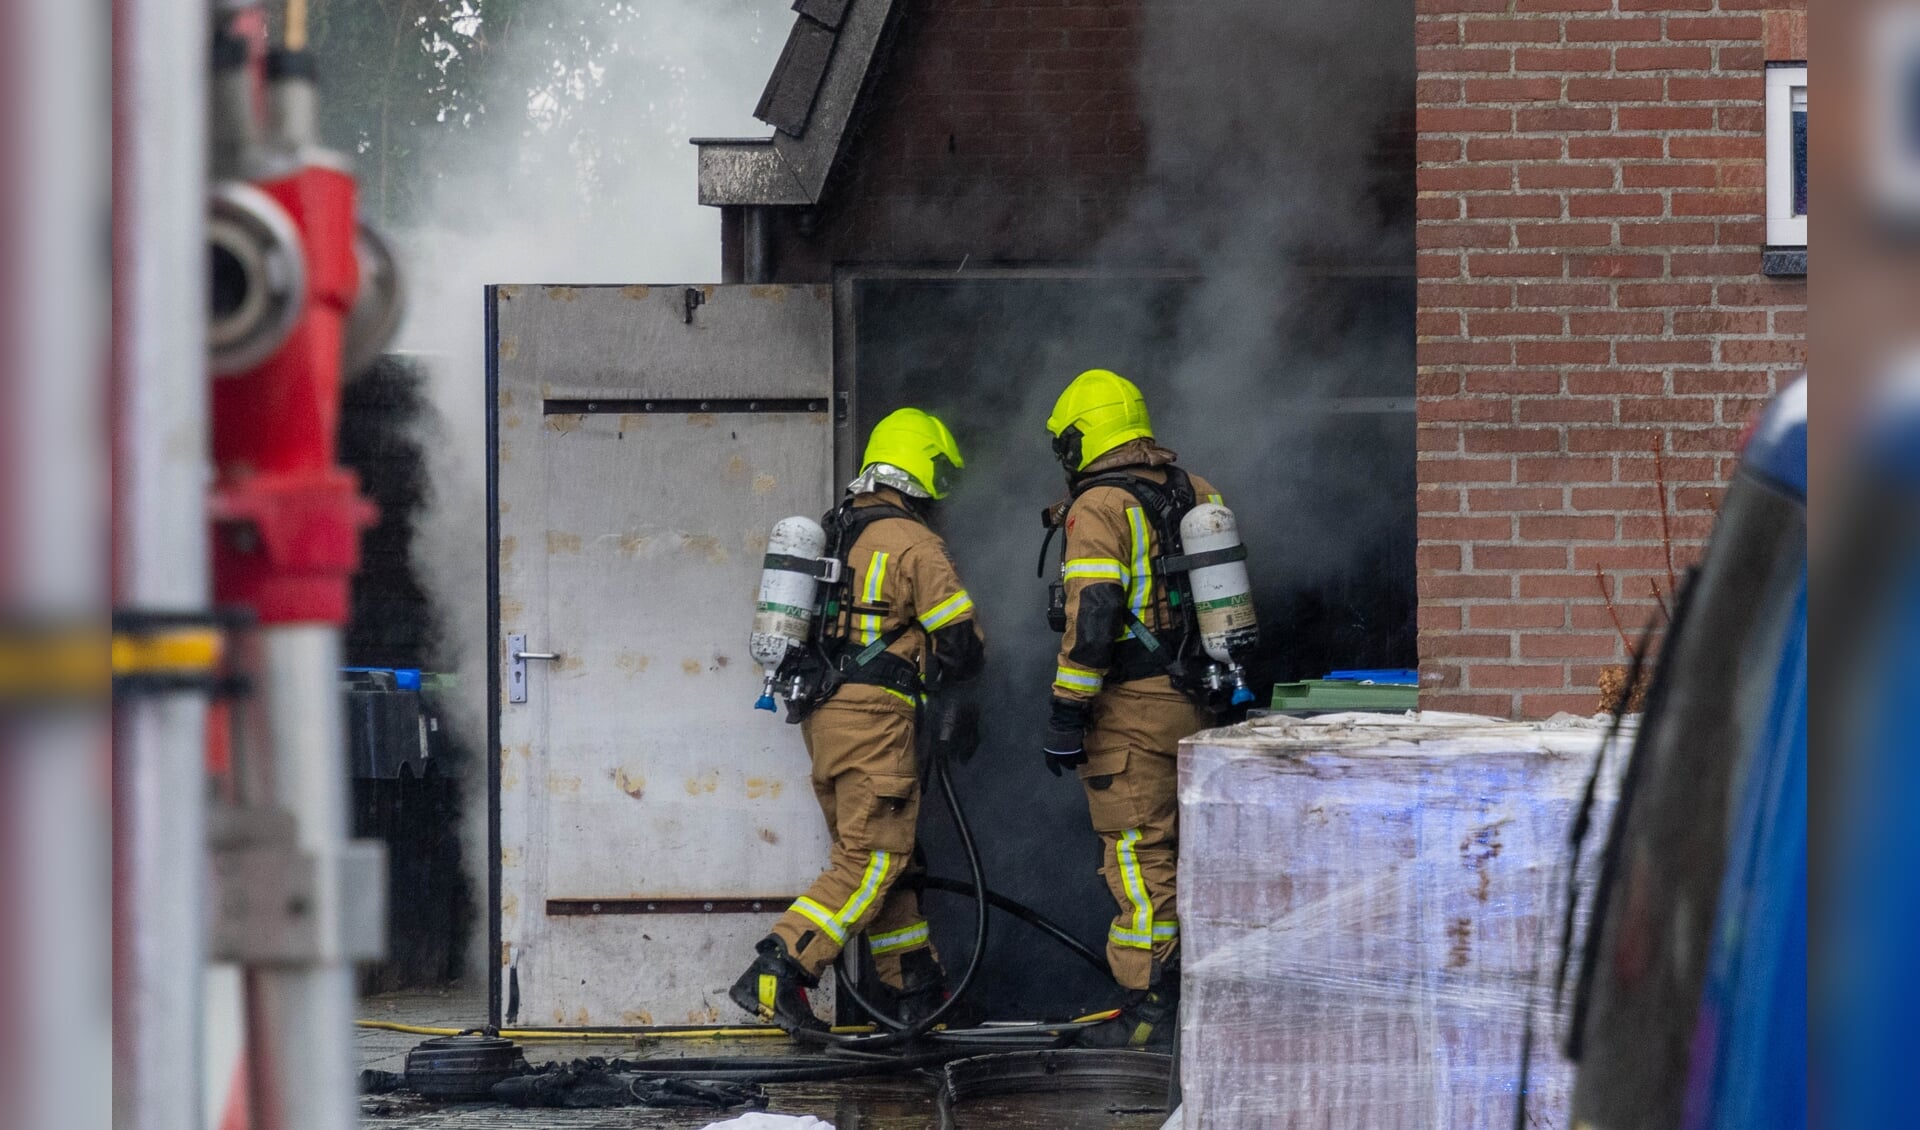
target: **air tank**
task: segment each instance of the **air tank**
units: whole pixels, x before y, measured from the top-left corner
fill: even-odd
[[[1193,507],[1180,522],[1182,549],[1188,557],[1219,553],[1230,558],[1190,569],[1189,582],[1203,647],[1209,657],[1226,669],[1234,683],[1233,703],[1241,706],[1254,698],[1245,685],[1245,675],[1235,657],[1254,647],[1258,630],[1251,589],[1234,513],[1220,504],[1204,503]]]
[[[818,600],[819,560],[827,542],[821,524],[802,515],[782,519],[772,530],[761,576],[749,651],[765,672],[765,685],[755,708],[770,711],[775,709],[772,691],[777,672],[788,653],[807,644]]]

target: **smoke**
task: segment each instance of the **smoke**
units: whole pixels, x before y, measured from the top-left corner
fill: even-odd
[[[433,411],[418,422],[417,438],[427,458],[429,487],[411,542],[416,573],[435,610],[437,654],[460,675],[460,695],[448,720],[466,748],[485,752],[487,648],[486,590],[484,286],[502,282],[706,281],[719,275],[718,211],[697,206],[694,136],[761,133],[748,114],[782,43],[778,8],[758,0],[651,0],[643,5],[571,1],[538,4],[539,17],[489,24],[485,3],[454,43],[442,34],[420,45],[428,53],[488,49],[482,89],[465,93],[462,103],[487,103],[491,121],[476,129],[423,131],[419,144],[433,146],[418,193],[420,221],[395,231],[406,273],[408,312],[395,347],[423,361]],[[476,898],[485,898],[485,777],[477,770],[468,774],[461,847]],[[476,929],[466,968],[484,970],[486,931]]]
[[[1093,871],[1098,861],[1081,786],[1043,776],[1037,746],[1058,639],[1042,627],[1044,585],[1035,575],[1040,509],[1066,493],[1043,427],[1054,398],[1072,375],[1091,367],[1114,368],[1143,386],[1160,440],[1224,493],[1246,537],[1264,632],[1257,681],[1318,675],[1335,666],[1410,665],[1412,572],[1413,428],[1411,413],[1336,411],[1336,397],[1410,401],[1413,391],[1411,152],[1382,160],[1383,141],[1413,108],[1410,0],[1154,3],[1147,8],[1136,75],[1148,146],[1146,175],[1129,211],[1092,257],[1112,272],[1103,278],[871,282],[858,298],[859,415],[864,428],[901,403],[921,404],[953,422],[968,459],[968,477],[938,517],[990,638],[982,754],[956,773],[994,888],[1044,910],[1082,938],[1103,938],[1114,902]],[[979,1000],[995,1016],[1102,1006],[1112,993],[1106,980],[1013,923],[995,927]],[[965,905],[938,895],[929,900],[937,937],[951,963],[971,944]],[[958,875],[963,860],[944,820],[922,826],[932,872]],[[1400,601],[1382,598],[1397,567],[1410,587]],[[1141,264],[1184,271],[1186,278],[1137,271]]]
[[[1138,71],[1141,111],[1148,130],[1150,187],[1108,250],[1131,257],[1156,244],[1162,260],[1196,265],[1201,274],[1177,317],[1175,364],[1155,379],[1153,403],[1167,438],[1202,455],[1216,482],[1264,518],[1256,532],[1287,531],[1264,561],[1280,563],[1295,578],[1312,579],[1353,565],[1352,556],[1393,517],[1390,508],[1344,495],[1329,468],[1352,468],[1352,481],[1374,481],[1381,453],[1339,449],[1344,437],[1312,402],[1339,395],[1412,396],[1411,279],[1396,287],[1358,289],[1329,269],[1355,265],[1412,269],[1411,152],[1398,168],[1382,160],[1383,143],[1412,110],[1411,0],[1290,0],[1285,4],[1219,0],[1193,5],[1153,4]]]
[[[469,134],[472,144],[442,148],[418,226],[400,232],[410,305],[397,348],[429,358],[434,419],[424,424],[433,496],[416,529],[414,548],[427,588],[442,616],[443,642],[472,691],[455,723],[476,748],[484,744],[485,599],[484,480],[485,440],[483,286],[499,282],[701,281],[718,275],[719,214],[695,201],[696,152],[686,139],[704,133],[759,132],[747,113],[779,47],[767,26],[767,5],[745,0],[682,0],[634,5],[554,2],[548,27],[566,35],[520,33],[504,39],[506,57],[488,67],[489,100],[507,121],[499,128]],[[483,17],[473,34],[482,39],[490,30]],[[575,57],[555,58],[563,46]]]

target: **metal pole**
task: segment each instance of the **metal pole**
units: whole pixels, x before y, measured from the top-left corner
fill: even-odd
[[[0,51],[7,72],[4,135],[9,158],[0,197],[7,202],[7,281],[0,283],[11,307],[0,319],[0,371],[11,377],[6,402],[5,531],[4,606],[77,626],[98,622],[109,569],[98,551],[97,532],[107,520],[105,311],[98,299],[107,280],[96,255],[98,219],[108,203],[107,60],[99,49],[108,28],[105,8],[59,0],[31,0],[0,18],[7,41]],[[112,1054],[112,1003],[99,990],[110,961],[109,806],[98,790],[108,731],[104,719],[89,710],[6,724],[4,735],[12,874],[9,988],[12,1024],[31,1036],[11,1041],[0,1123],[34,1130],[107,1126],[113,1108],[91,1065]]]
[[[356,1130],[359,1114],[353,1028],[354,970],[341,941],[360,932],[347,919],[371,908],[350,906],[344,898],[343,863],[349,825],[338,629],[324,623],[265,626],[247,647],[247,668],[257,675],[256,697],[247,707],[246,741],[237,764],[246,806],[280,809],[296,818],[299,850],[315,862],[314,904],[307,915],[321,944],[321,956],[311,964],[254,967],[248,970],[249,1051],[252,1056],[255,1125],[263,1130]]]
[[[765,284],[772,281],[772,220],[770,208],[754,206],[744,208],[742,231],[745,248],[745,282],[752,284]]]
[[[484,290],[485,392],[485,448],[486,610],[487,636],[485,784],[487,877],[484,908],[487,932],[486,964],[489,1026],[503,1027],[506,1001],[502,922],[500,912],[502,893],[501,761],[500,704],[502,700],[501,642],[503,627],[500,602],[499,409],[499,291],[494,285]]]
[[[209,478],[205,322],[206,82],[209,18],[205,0],[115,0],[113,8],[113,334],[116,603],[129,609],[198,611],[209,603],[206,497]],[[116,1127],[143,1130],[199,1130],[202,1120],[199,1054],[202,1024],[205,702],[190,693],[140,697],[116,704],[114,715],[114,1119]]]

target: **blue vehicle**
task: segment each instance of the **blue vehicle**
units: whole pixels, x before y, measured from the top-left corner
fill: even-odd
[[[1685,588],[1660,655],[1604,852],[1591,923],[1574,993],[1568,1052],[1577,1062],[1573,1125],[1590,1130],[1797,1128],[1807,1126],[1808,743],[1807,388],[1804,377],[1782,393],[1753,431],[1722,507],[1705,558]]]
[[[1855,468],[1823,544],[1818,583],[1823,693],[1811,727],[1820,753],[1816,871],[1811,1030],[1816,1038],[1810,1064],[1816,1124],[1847,1129],[1920,1126],[1920,1090],[1914,1083],[1920,1038],[1920,778],[1920,727],[1915,726],[1915,676],[1920,670],[1920,365],[1881,392],[1864,435],[1848,449]]]

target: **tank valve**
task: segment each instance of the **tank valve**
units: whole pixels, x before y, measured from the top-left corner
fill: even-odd
[[[772,693],[775,676],[770,670],[766,675],[762,692],[754,705],[755,710],[762,710],[771,712],[777,709]]]
[[[1230,668],[1234,689],[1231,699],[1232,705],[1237,707],[1251,703],[1255,701],[1255,696],[1247,686],[1244,671],[1237,663]]]

